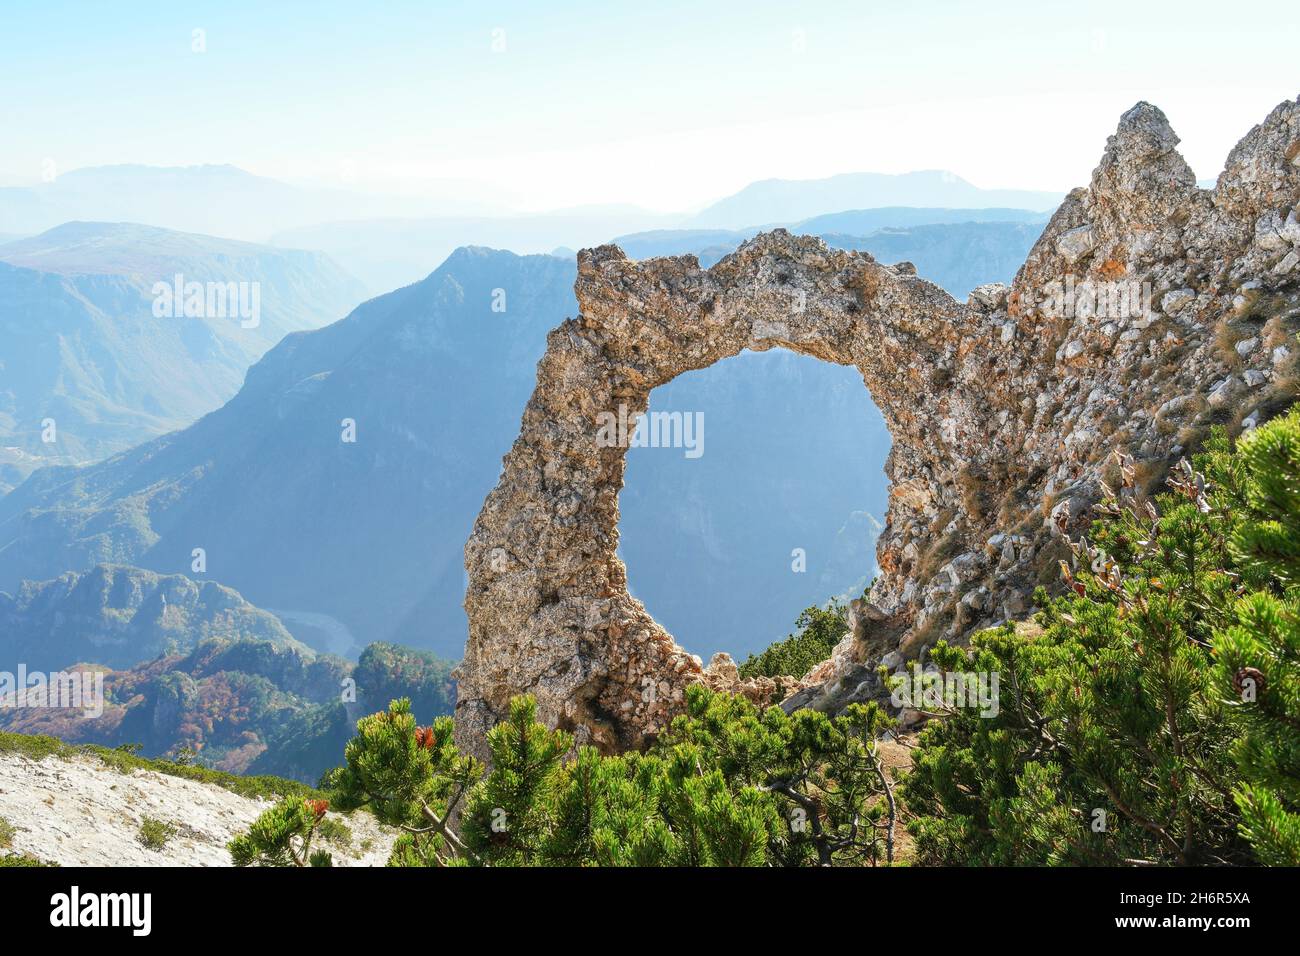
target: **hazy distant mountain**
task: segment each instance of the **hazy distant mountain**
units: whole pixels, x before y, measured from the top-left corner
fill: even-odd
[[[863,235],[847,235],[835,232],[818,232],[806,226],[820,222],[867,225],[882,218],[870,214],[885,211],[869,210],[823,217],[790,227],[792,231],[816,234],[833,247],[866,251],[887,264],[910,260],[921,275],[940,285],[957,298],[964,298],[973,287],[991,281],[1009,282],[1041,232],[1046,220],[1031,216],[1027,221],[954,222],[898,228],[876,229]],[[633,259],[692,253],[706,268],[732,252],[757,230],[660,230],[618,237],[615,241]],[[903,210],[904,220],[923,210]],[[955,214],[967,211],[943,210]]]
[[[1043,230],[1044,223],[986,222],[920,226],[902,229],[882,229],[864,236],[847,236],[830,233],[822,234],[821,238],[833,247],[866,251],[882,262],[892,264],[902,261],[912,261],[920,275],[935,282],[956,298],[963,299],[978,285],[995,281],[1010,283]]]
[[[0,247],[0,494],[40,464],[84,462],[101,458],[190,423],[219,406],[240,388],[246,369],[289,331],[316,328],[348,312],[362,297],[361,285],[321,253],[273,248],[125,223],[75,223]],[[199,317],[184,317],[184,302],[171,301],[170,315],[153,287],[160,281],[173,290],[177,276],[226,295],[234,282],[236,295],[210,304],[205,293]]]
[[[816,180],[766,180],[751,184],[735,194],[711,205],[690,219],[686,225],[691,227],[738,229],[761,224],[795,222],[841,210],[856,210],[883,207],[1009,208],[1036,211],[1050,211],[1060,203],[1065,193],[982,189],[949,172],[939,171],[919,171],[895,175],[876,173],[849,173]]]
[[[167,653],[185,653],[207,638],[262,640],[277,646],[306,649],[289,635],[276,617],[249,604],[239,593],[213,582],[197,582],[180,575],[163,575],[133,567],[102,565],[80,572],[67,572],[52,580],[22,583],[11,595],[0,590],[0,669],[13,672],[20,661],[31,670],[52,671],[81,661],[122,668]]]
[[[271,240],[276,245],[322,249],[360,279],[375,293],[407,285],[428,275],[430,263],[440,262],[459,246],[472,245],[509,249],[519,254],[547,253],[559,246],[574,249],[599,245],[616,234],[678,224],[682,217],[657,215],[628,207],[592,207],[531,216],[505,217],[456,217],[389,219],[367,221],[327,222],[277,233]]]
[[[54,181],[31,187],[0,187],[0,233],[34,234],[71,220],[140,222],[172,229],[261,242],[277,231],[325,220],[420,215],[478,215],[494,211],[475,201],[456,202],[376,195],[339,189],[309,189],[258,176],[231,165],[206,165],[186,167],[159,167],[143,165],[117,165],[77,169],[59,175]]]
[[[750,225],[742,229],[671,229],[664,226],[677,224],[677,217],[658,216],[635,209],[597,207],[529,217],[408,219],[326,223],[287,231],[273,237],[273,243],[322,249],[377,291],[399,287],[426,276],[429,262],[440,261],[456,247],[467,244],[504,248],[523,254],[550,252],[572,258],[574,249],[616,241],[634,259],[692,251],[714,262],[766,227]],[[1013,222],[1045,224],[1047,215],[1023,209],[979,209],[892,207],[844,211],[801,221],[778,223],[796,233],[864,235],[880,228],[963,222]]]
[[[882,229],[938,224],[979,222],[1046,223],[1049,215],[1028,210],[995,208],[985,209],[959,209],[908,207],[884,207],[842,211],[793,222],[776,223],[764,226],[752,225],[742,229],[659,229],[618,236],[613,241],[633,258],[640,259],[690,252],[715,261],[761,231],[779,226],[795,234],[864,236]]]

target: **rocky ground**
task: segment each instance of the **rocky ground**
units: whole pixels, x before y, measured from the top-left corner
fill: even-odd
[[[214,785],[192,781],[149,770],[119,771],[92,754],[52,755],[38,760],[18,752],[0,754],[0,854],[22,853],[65,866],[230,866],[226,843],[245,830],[271,803],[265,800],[251,799]],[[351,834],[325,846],[332,852],[335,866],[384,866],[396,834],[378,824],[368,813],[359,812],[348,815],[329,813],[329,817],[345,823]],[[147,818],[175,826],[175,833],[158,849],[147,848],[140,840],[141,826]]]

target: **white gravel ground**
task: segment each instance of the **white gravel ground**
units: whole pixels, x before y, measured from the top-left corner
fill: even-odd
[[[226,842],[243,831],[271,802],[246,798],[219,787],[145,770],[122,773],[89,754],[65,758],[51,756],[39,761],[13,753],[0,754],[0,817],[14,829],[10,847],[0,853],[22,852],[66,866],[231,866]],[[396,833],[379,825],[369,813],[358,812],[350,815],[329,814],[345,822],[353,833],[350,847],[327,844],[337,866],[383,866],[390,852]],[[138,839],[141,822],[146,816],[176,825],[177,833],[159,850],[147,849]]]

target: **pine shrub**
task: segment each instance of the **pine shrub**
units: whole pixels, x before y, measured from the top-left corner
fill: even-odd
[[[1118,457],[1119,490],[1106,494],[1091,535],[1071,544],[1072,561],[1061,567],[1068,593],[1057,599],[1038,593],[1040,635],[1008,626],[976,636],[969,651],[941,645],[933,656],[941,671],[998,671],[1002,701],[994,718],[958,709],[923,730],[903,789],[920,862],[947,864],[1300,864],[1300,633],[1297,622],[1300,575],[1300,409],[1243,437],[1235,452],[1219,430],[1192,464],[1182,463],[1169,480],[1170,491],[1149,502],[1137,490],[1132,460]]]

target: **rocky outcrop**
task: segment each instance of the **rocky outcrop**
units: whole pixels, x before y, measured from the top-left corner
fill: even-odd
[[[901,661],[935,640],[1022,615],[1034,584],[1052,581],[1062,537],[1085,524],[1103,481],[1115,482],[1118,451],[1142,483],[1155,484],[1191,441],[1214,423],[1246,428],[1293,399],[1300,245],[1300,101],[1281,104],[1234,149],[1214,191],[1199,190],[1162,112],[1142,102],[1123,115],[1088,188],[1073,191],[1056,212],[1011,287],[985,285],[960,304],[905,263],[888,268],[864,253],[831,250],[820,240],[777,231],[758,236],[705,272],[691,256],[633,262],[614,245],[581,252],[576,287],[581,313],[552,332],[518,438],[467,542],[469,641],[459,671],[458,733],[462,744],[482,754],[482,737],[516,693],[533,692],[542,718],[605,750],[639,746],[673,715],[692,681],[727,682],[680,648],[627,591],[625,568],[615,553],[626,440],[609,441],[608,417],[644,413],[653,387],[747,349],[785,348],[859,369],[892,434],[888,520],[877,547],[882,575],[854,612],[854,631],[798,692],[805,705],[829,707],[870,689],[869,673],[886,653]]]

